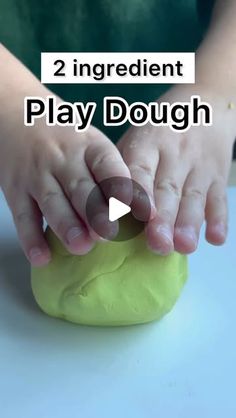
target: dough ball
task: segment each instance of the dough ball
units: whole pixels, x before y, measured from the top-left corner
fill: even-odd
[[[53,254],[52,261],[48,266],[32,269],[32,289],[37,302],[44,312],[52,316],[64,319],[75,323],[100,326],[117,326],[143,323],[159,319],[171,309],[176,301],[187,277],[187,257],[176,253],[163,257],[152,253],[146,246],[146,242],[143,233],[133,239],[121,242],[98,243],[91,252],[84,256],[74,256],[68,253],[53,233],[48,229],[47,238]]]

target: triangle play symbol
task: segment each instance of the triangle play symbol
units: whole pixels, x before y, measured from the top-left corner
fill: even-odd
[[[113,222],[119,219],[130,212],[131,212],[131,208],[130,207],[119,200],[113,197],[110,197],[109,200],[109,221],[112,222]]]

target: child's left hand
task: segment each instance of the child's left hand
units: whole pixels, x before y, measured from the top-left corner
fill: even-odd
[[[199,94],[202,100],[207,102],[213,107],[213,125],[209,127],[200,126],[191,128],[185,133],[174,132],[168,127],[155,127],[148,125],[141,127],[131,127],[119,141],[118,146],[125,162],[129,167],[132,177],[136,181],[146,190],[155,208],[152,218],[147,225],[146,232],[148,244],[151,249],[161,254],[165,255],[175,250],[181,253],[192,253],[197,247],[200,229],[205,219],[207,224],[206,229],[206,239],[211,243],[217,246],[225,242],[227,231],[227,208],[226,189],[232,154],[232,148],[236,132],[236,125],[235,110],[229,108],[230,99],[217,95],[211,91],[207,91],[206,87],[185,86],[171,88],[159,101],[176,102],[190,101],[191,95]]]

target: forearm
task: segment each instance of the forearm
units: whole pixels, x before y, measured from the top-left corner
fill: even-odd
[[[236,16],[236,0],[217,0],[215,6],[212,18],[208,32],[204,40],[197,51],[196,58],[196,83],[209,87],[213,87],[218,93],[227,96],[229,100],[236,101]]]

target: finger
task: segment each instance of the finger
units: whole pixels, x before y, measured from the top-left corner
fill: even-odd
[[[38,205],[48,224],[70,253],[81,255],[88,253],[93,246],[93,242],[89,235],[86,227],[76,214],[70,205],[63,191],[55,178],[48,174],[41,182],[35,193],[34,191],[34,197],[37,201]]]
[[[157,211],[155,218],[147,225],[146,231],[148,244],[151,249],[159,254],[166,255],[174,250],[173,236],[175,223],[178,212],[186,170],[183,164],[181,168],[175,174],[173,167],[177,167],[177,161],[173,156],[169,155],[161,154],[160,161],[155,181],[155,199]]]
[[[101,240],[101,238],[112,239],[118,234],[118,222],[109,222],[107,214],[108,212],[108,207],[102,193],[92,177],[84,161],[80,159],[78,162],[74,161],[73,165],[65,172],[58,173],[57,176],[59,176],[61,184],[68,198],[76,212],[86,225],[89,234],[93,240]]]
[[[174,237],[174,242],[175,250],[181,253],[192,253],[197,247],[201,225],[204,221],[204,217],[206,200],[206,194],[209,186],[200,170],[195,170],[190,173],[184,185],[178,213],[175,226]]]
[[[205,215],[207,224],[206,231],[206,239],[211,243],[215,245],[220,245],[224,243],[227,235],[228,210],[227,207],[226,186],[223,182],[219,181],[212,184],[207,193],[206,210]]]
[[[154,183],[159,160],[159,153],[157,147],[154,147],[152,142],[147,141],[144,149],[140,144],[140,139],[138,136],[137,139],[129,140],[129,138],[126,139],[127,143],[123,145],[123,149],[122,153],[124,160],[129,168],[132,179],[140,185],[145,191],[148,195],[151,207],[151,219],[156,215],[156,209],[154,195]],[[135,196],[136,200],[136,205],[142,205],[142,200],[139,201],[138,196]]]
[[[127,181],[130,177],[130,172],[119,151],[111,141],[109,141],[105,136],[99,143],[90,145],[85,152],[85,160],[88,168],[95,180],[97,184],[100,184],[107,199],[112,196],[128,204],[131,202],[132,196],[132,184]],[[118,177],[128,179],[125,181],[111,182],[104,182],[105,179],[113,179]]]
[[[51,258],[51,254],[46,240],[44,236],[42,216],[38,206],[28,194],[21,192],[20,197],[18,196],[13,199],[7,198],[9,205],[11,209],[18,236],[25,254],[31,264],[36,267],[40,267],[48,264]]]

